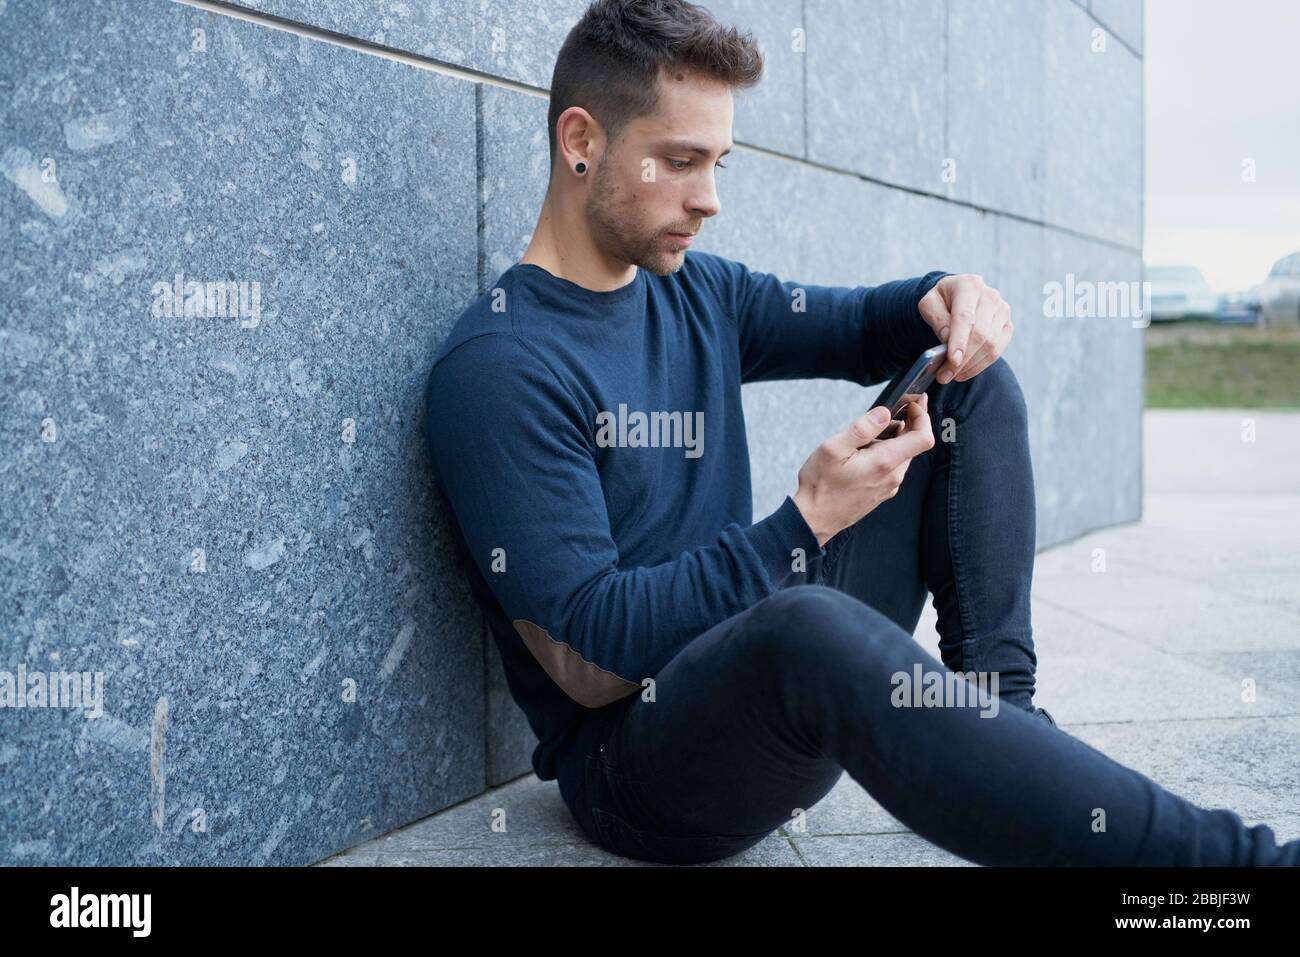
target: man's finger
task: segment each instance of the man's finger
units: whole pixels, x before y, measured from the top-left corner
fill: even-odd
[[[988,350],[985,346],[980,348],[963,362],[962,368],[955,377],[953,381],[967,381],[988,363]]]
[[[1010,307],[1003,302],[995,313],[994,326],[997,331],[989,335],[984,345],[972,356],[967,361],[956,381],[966,381],[981,373],[984,369],[991,365],[1004,353],[1011,336]]]
[[[963,279],[955,283],[950,306],[951,325],[947,343],[947,354],[946,359],[937,377],[941,383],[946,383],[955,375],[964,360],[969,337],[974,324],[981,291],[980,286],[973,280]]]
[[[994,327],[996,323],[996,300],[982,294],[977,307],[975,318],[970,331],[965,355],[952,381],[964,381],[970,378],[971,371],[987,352],[994,337]]]
[[[998,359],[1001,354],[995,354],[992,344],[980,350],[978,354],[972,357],[959,376],[957,381],[967,381],[980,373]]]
[[[951,323],[950,312],[937,286],[922,298],[918,305],[918,310],[922,317],[935,333],[937,338],[942,342],[946,341]]]
[[[928,401],[924,400],[911,402],[907,405],[907,430],[887,442],[875,447],[882,450],[888,468],[894,468],[933,446],[933,435],[928,409]]]
[[[919,431],[932,433],[933,429],[928,406],[928,393],[922,392],[919,401],[911,403],[908,412],[908,431],[913,432]]]

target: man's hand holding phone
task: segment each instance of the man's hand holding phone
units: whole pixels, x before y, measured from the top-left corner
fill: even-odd
[[[845,430],[824,440],[802,466],[798,477],[799,489],[792,498],[822,546],[838,532],[852,525],[898,492],[912,458],[934,447],[934,438],[928,408],[928,394],[922,392],[919,400],[908,402],[906,428],[888,441],[871,442],[888,430],[892,420],[888,408],[879,406],[851,422]]]

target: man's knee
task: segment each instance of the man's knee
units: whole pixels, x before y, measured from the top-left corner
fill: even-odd
[[[941,420],[946,412],[958,411],[958,419],[965,419],[978,408],[980,414],[992,414],[1001,421],[1026,429],[1028,422],[1027,403],[1018,377],[1003,355],[969,380],[944,384],[934,383],[930,388],[939,390],[938,400],[932,395],[931,408],[935,410],[932,414]],[[936,438],[940,434],[936,425]]]
[[[975,380],[989,375],[987,386],[1022,417],[1026,416],[1027,406],[1022,387],[1016,374],[1004,355],[1000,357],[977,375]]]
[[[745,654],[749,659],[785,677],[808,676],[821,681],[828,675],[857,670],[883,659],[882,650],[888,643],[911,639],[897,624],[881,613],[848,594],[824,585],[806,584],[787,587],[755,605],[745,639]]]

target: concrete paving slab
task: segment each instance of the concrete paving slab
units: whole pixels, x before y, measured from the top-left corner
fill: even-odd
[[[1236,720],[1184,720],[1080,726],[1071,733],[1114,759],[1147,775],[1159,784],[1206,809],[1225,807],[1237,812],[1248,824],[1268,823],[1282,840],[1300,837],[1296,824],[1300,802],[1300,716]]]
[[[1300,416],[1293,411],[1249,409],[1219,409],[1211,410],[1145,410],[1143,456],[1144,486],[1148,495],[1203,493],[1246,495],[1273,494],[1300,496]]]
[[[857,835],[893,835],[910,833],[910,829],[896,819],[886,810],[858,783],[845,772],[831,790],[820,802],[805,811],[802,833],[792,824],[782,828],[783,832],[797,842],[805,837]]]
[[[665,865],[616,855],[588,842],[524,845],[508,843],[492,846],[416,850],[391,853],[368,846],[345,852],[314,866],[381,867],[576,866],[736,866],[742,867],[807,866],[788,839],[773,835],[744,852],[723,860],[692,865]]]
[[[970,862],[945,851],[914,834],[896,834],[892,835],[807,837],[793,840],[806,865],[818,867],[905,866],[976,866]]]

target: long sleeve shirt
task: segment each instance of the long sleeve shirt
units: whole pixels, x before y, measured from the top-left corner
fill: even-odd
[[[586,715],[631,695],[697,636],[776,591],[800,554],[809,558],[824,552],[791,497],[755,523],[741,392],[742,382],[832,377],[868,386],[885,381],[939,340],[918,313],[917,304],[945,272],[868,287],[835,287],[785,281],[716,255],[689,250],[679,271],[661,277],[638,267],[634,281],[609,292],[592,291],[531,264],[515,263],[462,313],[435,357],[426,385],[426,422],[435,479],[451,508],[456,545],[502,658],[508,686],[539,740],[531,761],[539,779],[553,779],[558,757]]]

